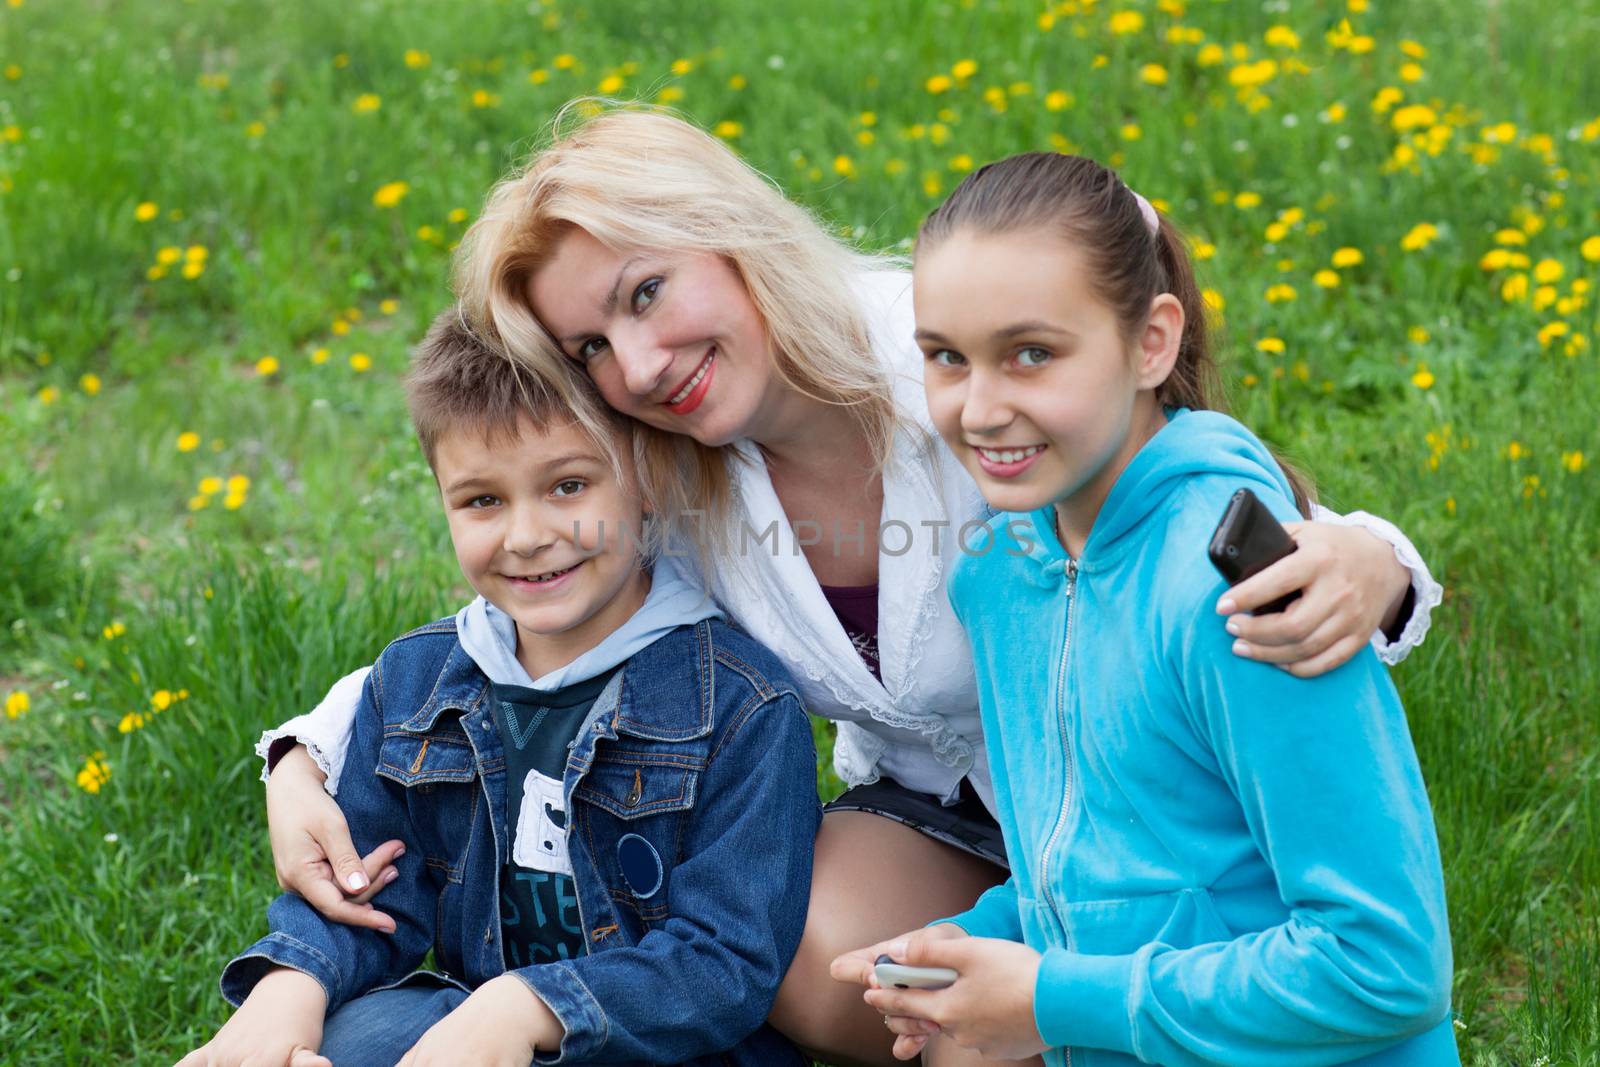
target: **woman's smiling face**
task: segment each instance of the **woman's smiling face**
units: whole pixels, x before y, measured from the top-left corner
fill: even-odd
[[[783,390],[764,323],[738,273],[726,259],[711,253],[616,251],[575,226],[558,241],[553,255],[532,276],[526,289],[531,310],[569,357],[582,364],[607,402],[617,410],[661,430],[688,435],[706,446],[720,446],[751,435]]]

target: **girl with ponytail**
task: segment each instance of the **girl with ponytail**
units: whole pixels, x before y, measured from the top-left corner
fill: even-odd
[[[955,567],[947,588],[976,662],[981,720],[1011,876],[959,915],[835,960],[834,977],[869,984],[866,998],[897,1037],[895,1055],[942,1064],[1041,1057],[1049,1064],[1457,1065],[1450,1015],[1451,954],[1438,845],[1425,789],[1396,691],[1372,650],[1312,680],[1233,655],[1213,610],[1226,585],[1206,559],[1209,537],[1233,492],[1248,487],[1281,519],[1301,515],[1308,495],[1251,432],[1216,408],[1213,365],[1199,296],[1180,233],[1111,171],[1085,158],[1029,153],[975,171],[922,226],[913,275],[916,334],[925,358],[924,388],[935,428],[999,514]],[[884,953],[905,965],[953,969],[954,982],[938,990],[877,988],[871,965]]]

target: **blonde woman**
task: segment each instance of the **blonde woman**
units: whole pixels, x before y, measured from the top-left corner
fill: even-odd
[[[834,1064],[890,1064],[892,1036],[852,988],[831,981],[827,965],[837,954],[961,910],[1005,876],[969,648],[945,597],[945,577],[963,545],[962,527],[987,515],[972,479],[932,432],[921,386],[922,357],[914,342],[908,278],[896,262],[854,253],[714,138],[662,112],[615,108],[559,134],[523,172],[497,185],[458,255],[458,291],[471,315],[582,412],[575,376],[586,374],[609,405],[658,430],[640,461],[677,474],[675,498],[657,504],[687,524],[705,584],[733,619],[787,662],[812,712],[837,723],[833,766],[849,788],[826,809],[815,860],[806,930],[769,1020],[809,1053]],[[1301,550],[1229,592],[1217,622],[1238,637],[1233,651],[1312,676],[1341,664],[1370,640],[1391,664],[1421,641],[1441,592],[1407,539],[1388,523],[1359,513],[1341,517],[1322,509],[1294,531]],[[260,750],[270,760],[269,815],[279,880],[333,917],[382,928],[389,920],[369,902],[382,883],[392,844],[361,861],[328,794],[335,792],[360,672],[338,683],[316,710],[264,735]],[[1303,594],[1285,613],[1255,618],[1244,613],[1295,589]]]

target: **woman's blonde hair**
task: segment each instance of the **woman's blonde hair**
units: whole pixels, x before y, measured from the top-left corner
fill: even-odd
[[[856,279],[862,271],[903,265],[898,260],[859,253],[827,232],[821,223],[713,136],[663,109],[584,99],[567,104],[552,123],[550,140],[519,173],[496,184],[456,255],[456,288],[466,312],[499,338],[507,352],[565,398],[585,424],[598,420],[588,391],[574,388],[583,373],[535,317],[529,305],[528,282],[573,225],[612,249],[717,253],[734,265],[764,323],[780,379],[809,398],[848,408],[867,438],[878,470],[887,459],[896,423],[888,370],[871,350]],[[699,511],[711,518],[710,531],[725,531],[732,506],[725,450],[700,445],[686,436],[653,431],[640,434],[640,476],[665,517]]]

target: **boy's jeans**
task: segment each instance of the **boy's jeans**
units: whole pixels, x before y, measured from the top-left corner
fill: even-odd
[[[393,1067],[433,1024],[439,1021],[467,999],[468,993],[452,985],[410,984],[404,986],[371,992],[348,1002],[325,1021],[321,1053],[337,1067]]]

